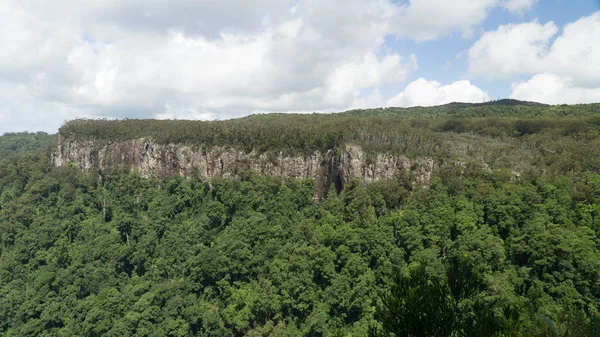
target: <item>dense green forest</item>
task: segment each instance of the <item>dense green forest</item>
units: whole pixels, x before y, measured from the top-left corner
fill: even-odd
[[[44,132],[31,133],[27,132],[22,132],[18,133],[6,133],[0,136],[0,158],[5,158],[13,155],[17,155],[35,151],[49,147],[55,142],[56,136],[54,135],[50,135]]]
[[[600,103],[569,105],[549,105],[532,102],[521,101],[510,99],[503,99],[481,103],[452,103],[439,106],[429,107],[417,107],[403,108],[395,107],[371,109],[353,110],[342,113],[341,115],[356,116],[364,117],[371,116],[404,117],[415,117],[419,118],[428,117],[450,116],[455,118],[494,117],[516,117],[521,118],[544,117],[582,117],[600,114]]]
[[[219,146],[240,148],[247,152],[270,153],[282,153],[290,155],[306,155],[342,147],[349,144],[359,145],[369,153],[385,152],[413,157],[429,157],[441,162],[461,162],[479,165],[484,164],[493,169],[511,169],[520,174],[553,175],[600,170],[600,110],[598,105],[565,106],[565,110],[578,112],[564,117],[546,117],[530,118],[526,112],[520,117],[506,117],[501,113],[480,117],[455,118],[449,113],[431,117],[424,114],[413,117],[402,115],[398,118],[385,116],[355,117],[346,114],[278,114],[256,115],[240,119],[212,121],[152,120],[74,120],[61,127],[58,133],[64,138],[82,140],[93,140],[98,148],[108,143],[137,138],[146,138],[161,143],[178,143],[206,147]],[[485,105],[466,106],[475,110],[492,108],[501,110],[511,105]],[[557,109],[563,106],[543,106],[539,109]],[[446,109],[454,104],[425,109]],[[529,109],[538,109],[537,105]]]
[[[47,145],[53,142],[46,134],[26,134],[28,141],[0,137],[0,143],[11,150],[0,158],[0,336],[541,336],[600,336],[600,117],[593,106],[568,106],[564,111],[589,111],[533,119],[537,112],[512,116],[412,116],[260,115],[236,120],[209,122],[130,120],[122,121],[73,121],[61,127],[60,136],[107,142],[146,136],[160,141],[243,147],[249,151],[315,151],[357,142],[373,151],[386,150],[442,159],[469,156],[474,162],[492,157],[505,158],[490,170],[477,166],[460,167],[442,160],[430,185],[413,185],[406,176],[365,185],[353,179],[339,193],[333,186],[322,204],[313,202],[313,181],[268,177],[248,172],[235,179],[146,179],[128,170],[109,169],[84,172],[73,165],[52,168]],[[559,109],[531,103],[505,101],[495,105],[465,105],[464,109],[516,108],[528,103],[530,109]],[[529,170],[515,176],[513,169],[526,161]]]

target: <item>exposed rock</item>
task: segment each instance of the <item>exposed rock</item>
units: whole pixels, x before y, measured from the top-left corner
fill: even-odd
[[[180,144],[160,144],[148,139],[141,138],[101,145],[92,140],[83,141],[72,139],[65,139],[59,136],[58,145],[52,157],[54,166],[61,166],[71,162],[85,171],[96,168],[119,167],[130,168],[145,177],[155,177],[160,179],[176,174],[185,177],[209,178],[214,177],[238,177],[243,171],[253,171],[269,176],[280,176],[301,179],[314,179],[315,184],[314,197],[315,201],[320,201],[325,197],[328,187],[334,184],[339,191],[348,180],[357,178],[366,183],[380,180],[393,179],[398,172],[405,171],[411,173],[415,183],[422,182],[428,185],[436,163],[430,158],[410,159],[405,156],[392,155],[383,153],[367,154],[360,146],[348,145],[341,149],[331,149],[324,154],[317,152],[307,155],[289,156],[282,153],[271,155],[266,153],[246,152],[234,147],[196,147]]]

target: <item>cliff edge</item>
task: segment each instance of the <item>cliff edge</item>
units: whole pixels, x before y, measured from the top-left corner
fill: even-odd
[[[333,183],[339,191],[350,179],[358,179],[365,183],[394,178],[398,174],[404,171],[410,173],[415,183],[429,183],[433,171],[436,166],[434,160],[427,158],[411,159],[405,156],[382,153],[372,154],[365,152],[359,145],[348,145],[323,152],[316,151],[308,155],[286,155],[282,152],[276,153],[261,153],[254,151],[247,152],[239,148],[228,146],[195,146],[173,143],[161,143],[145,138],[139,138],[100,144],[93,139],[81,140],[59,136],[57,146],[51,157],[55,166],[62,166],[72,162],[83,170],[111,168],[128,168],[144,177],[161,179],[176,174],[186,178],[238,177],[245,171],[257,172],[269,176],[277,176],[301,179],[313,179],[315,184],[314,195],[315,202],[321,201]]]

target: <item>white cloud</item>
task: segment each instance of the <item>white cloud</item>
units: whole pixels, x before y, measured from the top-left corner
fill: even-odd
[[[403,107],[418,106],[431,106],[445,104],[453,102],[466,102],[479,103],[490,99],[486,93],[477,87],[473,85],[467,80],[458,81],[448,85],[442,85],[436,81],[428,81],[422,77],[417,80],[412,82],[401,92],[387,101],[387,106],[399,106]]]
[[[528,23],[500,26],[497,30],[485,33],[473,46],[468,53],[468,70],[469,74],[491,79],[504,78],[513,78],[517,75],[543,73],[547,72],[557,74],[564,78],[570,78],[575,85],[589,88],[600,87],[600,66],[598,62],[600,55],[600,11],[565,26],[561,34],[553,41],[551,40],[560,31],[552,21],[543,25],[536,20]]]
[[[394,22],[394,30],[398,35],[410,37],[420,40],[430,40],[456,32],[460,32],[465,37],[470,37],[473,33],[474,28],[480,25],[492,10],[502,7],[514,14],[522,13],[530,9],[537,0],[458,0],[451,1],[445,0],[410,0],[409,4],[399,6],[398,15]]]
[[[382,96],[379,89],[373,89],[369,95],[365,97],[361,97],[354,99],[350,108],[353,109],[364,109],[382,107]]]
[[[530,10],[537,1],[538,0],[508,0],[501,2],[500,5],[505,8],[509,11],[514,14],[522,14],[527,11]]]
[[[600,11],[586,17],[582,18],[573,23],[566,25],[561,35],[557,37],[549,51],[547,56],[543,59],[546,69],[564,76],[572,76],[576,83],[585,87],[600,87],[600,51]]]
[[[522,100],[533,101],[550,104],[566,104],[585,103],[600,102],[600,88],[585,88],[576,86],[571,78],[562,78],[556,74],[548,73],[543,73],[534,76],[526,82],[513,84],[510,98]]]
[[[412,0],[409,5],[399,5],[391,0],[296,0],[292,2],[276,0],[241,1],[237,0],[117,0],[95,1],[63,0],[0,0],[0,83],[6,95],[0,95],[0,132],[18,128],[52,130],[66,119],[84,116],[113,117],[161,117],[228,118],[263,111],[340,111],[356,104],[374,104],[375,98],[367,100],[360,93],[373,92],[381,85],[400,83],[417,68],[417,58],[406,51],[386,50],[385,39],[389,34],[421,39],[432,39],[453,32],[470,33],[495,8],[505,7],[513,12],[527,10],[528,6],[524,0],[484,0],[478,1]]]
[[[281,1],[261,0],[251,2],[174,0],[168,4],[157,0],[111,0],[102,2],[10,0],[0,0],[0,20],[3,24],[0,43],[0,75],[4,85],[24,92],[23,99],[0,98],[4,118],[26,126],[29,122],[27,115],[48,110],[48,105],[56,106],[72,117],[85,116],[171,117],[226,118],[261,111],[339,110],[347,108],[361,91],[383,84],[401,82],[408,73],[416,69],[416,57],[381,51],[395,5],[386,0],[358,1],[349,3],[340,0],[298,1],[293,8]]]
[[[19,91],[21,97],[0,95],[0,120],[12,121],[12,125],[32,125],[32,117],[43,113],[56,122],[42,124],[44,130],[51,131],[65,119],[83,116],[171,117],[208,119],[233,117],[260,111],[317,111],[346,109],[362,90],[402,81],[408,73],[416,69],[416,57],[381,51],[395,5],[385,0],[347,3],[339,0],[298,1],[292,9],[283,1],[261,0],[251,2],[174,0],[168,4],[162,1],[112,0],[102,2],[10,0],[0,0],[0,20],[3,24],[0,46],[0,77],[6,92]],[[0,126],[0,133],[12,127],[6,123]],[[339,84],[336,79],[348,80]]]
[[[27,10],[44,20],[68,19],[69,22],[79,27],[85,27],[86,33],[90,33],[99,39],[114,39],[113,33],[125,31],[148,34],[163,34],[168,31],[180,31],[192,36],[199,36],[218,37],[221,32],[236,33],[242,32],[253,33],[260,31],[263,27],[289,10],[285,1],[273,0],[254,0],[250,1],[228,0],[117,0],[89,1],[71,0],[18,0]]]
[[[508,77],[527,72],[536,72],[543,68],[541,59],[547,52],[547,48],[550,38],[558,32],[556,25],[552,22],[542,25],[535,19],[531,22],[517,25],[507,25],[501,26],[495,31],[485,33],[468,51],[468,73],[488,78]]]
[[[402,63],[400,55],[396,54],[389,55],[380,60],[373,54],[367,54],[362,62],[350,62],[342,64],[333,72],[327,82],[327,89],[326,100],[337,106],[342,106],[348,102],[352,101],[353,95],[356,95],[361,88],[376,87],[385,84],[403,81],[409,72],[416,70],[417,66],[417,62],[416,58],[413,54],[405,64]]]
[[[21,131],[25,130],[36,131],[56,131],[61,124],[66,120],[78,117],[90,117],[91,115],[86,109],[76,108],[66,104],[51,101],[43,102],[37,101],[35,96],[27,86],[22,84],[18,85],[0,80],[0,132],[11,131]]]
[[[203,111],[202,110],[192,106],[182,107],[173,107],[169,104],[166,103],[164,112],[156,114],[153,118],[160,119],[171,119],[194,120],[213,120],[217,118],[214,113]]]
[[[532,75],[529,81],[513,83],[510,98],[542,102],[551,104],[596,102],[600,100],[600,35],[600,11],[566,25],[560,33],[558,28],[552,21],[543,25],[536,20],[518,25],[500,26],[497,30],[485,33],[468,52],[468,70],[470,74],[490,79],[513,78],[525,75]]]

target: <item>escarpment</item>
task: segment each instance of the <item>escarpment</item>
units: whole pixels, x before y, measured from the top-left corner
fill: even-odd
[[[257,172],[269,176],[277,176],[301,179],[314,179],[314,200],[319,201],[324,198],[329,187],[333,184],[339,191],[350,179],[358,179],[365,183],[394,178],[401,171],[409,172],[413,179],[413,183],[429,183],[436,164],[434,160],[427,158],[410,159],[406,156],[381,153],[368,153],[357,145],[347,145],[322,152],[318,151],[305,155],[291,155],[282,153],[263,153],[253,150],[249,152],[234,146],[193,146],[175,143],[160,143],[144,137],[101,144],[92,139],[82,140],[59,136],[58,143],[52,157],[53,164],[59,167],[71,162],[85,171],[97,168],[127,168],[137,172],[144,177],[164,178],[174,174],[188,178],[237,177],[246,171]]]

